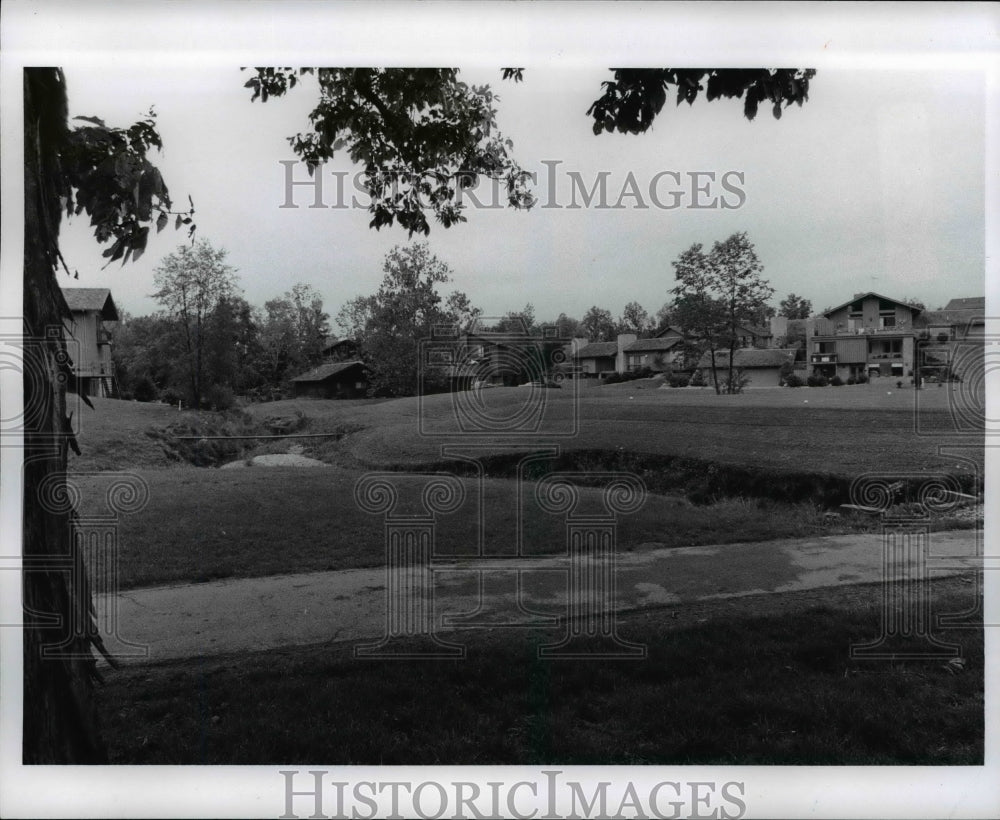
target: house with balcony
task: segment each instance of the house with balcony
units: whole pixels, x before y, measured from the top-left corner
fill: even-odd
[[[68,350],[71,360],[77,388],[81,395],[111,397],[117,395],[112,356],[112,339],[110,330],[105,323],[118,322],[119,315],[109,289],[103,288],[63,288],[62,292],[72,317],[66,323]]]
[[[851,300],[827,311],[812,324],[812,334],[807,338],[809,365],[813,372],[829,377],[838,376],[845,380],[859,376],[901,378],[912,376],[916,357],[916,340],[921,331],[919,318],[924,309],[872,292],[855,295]]]

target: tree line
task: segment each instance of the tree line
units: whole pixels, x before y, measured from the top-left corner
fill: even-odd
[[[170,253],[154,271],[155,297],[162,309],[148,316],[124,315],[115,332],[114,359],[120,396],[141,401],[158,400],[220,410],[231,408],[237,396],[257,401],[289,396],[291,380],[321,362],[332,329],[320,295],[310,284],[300,283],[257,308],[240,295],[236,271],[226,263],[226,252],[203,239]],[[746,234],[736,234],[706,254],[695,244],[673,263],[678,284],[670,293],[674,296],[652,315],[637,301],[630,301],[617,319],[610,310],[594,305],[579,319],[565,313],[540,322],[531,303],[491,320],[488,329],[541,335],[543,326],[555,327],[560,339],[585,338],[590,342],[614,341],[620,333],[646,338],[672,325],[698,341],[703,351],[735,346],[740,325],[766,325],[772,315],[806,319],[811,313],[811,301],[792,293],[776,309],[766,303],[773,291],[759,276],[761,266]],[[444,296],[439,289],[454,279],[452,268],[432,254],[425,241],[391,249],[383,262],[384,278],[377,292],[349,299],[334,318],[340,333],[354,343],[352,350],[368,367],[370,395],[407,396],[417,392],[419,343],[442,325],[467,329],[474,320],[487,321],[466,293],[454,290]],[[436,386],[425,378],[424,390]]]
[[[330,332],[328,315],[324,310],[322,298],[310,284],[297,283],[287,292],[265,302],[262,308],[251,306],[240,293],[235,269],[226,264],[226,250],[215,248],[203,238],[192,245],[183,245],[167,256],[154,271],[155,298],[162,308],[151,315],[135,317],[124,314],[115,331],[113,352],[116,376],[121,397],[144,401],[159,400],[196,407],[228,409],[237,395],[258,398],[279,396],[289,380],[319,360]]]

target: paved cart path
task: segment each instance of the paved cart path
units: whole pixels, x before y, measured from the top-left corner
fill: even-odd
[[[127,664],[335,641],[376,641],[386,634],[390,592],[421,580],[421,575],[401,570],[391,577],[383,568],[324,572],[137,589],[98,599],[98,613],[107,646]],[[619,611],[757,594],[804,590],[883,580],[883,537],[870,534],[666,549],[647,544],[638,552],[626,552],[615,557],[614,609]],[[509,558],[467,562],[434,563],[423,579],[429,594],[397,596],[399,615],[442,632],[465,626],[542,623],[567,614],[570,563],[564,556],[515,561]],[[976,530],[930,533],[926,572],[930,579],[968,572],[978,564]],[[593,579],[596,566],[584,563],[577,568]]]

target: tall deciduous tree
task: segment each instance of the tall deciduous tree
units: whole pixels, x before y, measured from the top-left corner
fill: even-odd
[[[694,245],[673,263],[678,284],[672,291],[675,296],[675,309],[684,327],[700,335],[710,350],[714,386],[717,393],[721,392],[715,363],[715,348],[721,342],[728,347],[728,376],[725,387],[727,393],[738,392],[740,386],[734,360],[739,327],[751,323],[764,307],[774,291],[761,276],[763,269],[754,247],[745,233],[736,233],[724,241],[715,243],[710,253],[704,255],[701,244]]]
[[[463,312],[473,311],[465,294],[454,294],[444,303],[437,287],[452,280],[452,271],[446,264],[431,254],[425,242],[406,246],[397,246],[388,253],[383,266],[384,278],[378,291],[374,295],[357,297],[346,305],[337,316],[338,325],[357,340],[370,373],[370,388],[374,394],[401,396],[417,393],[419,365],[418,356],[420,341],[431,337],[436,326],[458,324],[462,317],[453,311],[460,305]]]
[[[581,327],[590,341],[613,341],[616,337],[616,325],[611,313],[607,310],[593,305],[585,314],[580,323]]]
[[[791,319],[807,319],[811,315],[812,309],[812,305],[811,301],[794,293],[789,293],[787,297],[780,302],[778,315]]]
[[[201,239],[192,246],[183,245],[164,259],[154,272],[154,280],[157,290],[154,296],[179,325],[184,345],[189,381],[190,401],[195,408],[200,408],[205,390],[204,368],[205,352],[205,329],[209,317],[223,301],[233,296],[236,287],[235,270],[225,263],[226,250],[214,248],[207,240]]]
[[[103,255],[111,261],[133,259],[145,249],[151,226],[164,227],[172,214],[167,187],[146,154],[161,146],[152,116],[126,129],[109,127],[95,117],[82,118],[85,127],[69,127],[65,74],[58,68],[24,68],[24,235],[23,310],[24,329],[23,502],[22,519],[23,551],[24,656],[23,761],[32,764],[99,763],[107,758],[97,727],[92,694],[95,666],[90,647],[103,648],[92,615],[88,581],[72,532],[75,512],[67,502],[66,473],[69,447],[78,452],[67,412],[66,389],[69,378],[63,327],[70,314],[58,284],[56,271],[65,264],[59,249],[59,231],[62,215],[87,213],[98,243],[112,243]],[[74,558],[71,572],[59,565],[67,554]]]
[[[623,333],[633,333],[640,335],[648,333],[652,328],[652,323],[646,310],[637,301],[632,301],[627,304],[624,309],[619,323],[619,327]]]

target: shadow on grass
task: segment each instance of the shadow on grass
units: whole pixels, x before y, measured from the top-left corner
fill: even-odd
[[[113,763],[200,764],[643,764],[982,765],[984,744],[983,642],[981,628],[948,631],[941,636],[960,645],[965,669],[954,675],[942,661],[851,661],[849,644],[871,640],[880,630],[878,586],[826,592],[826,605],[816,606],[817,596],[762,596],[682,613],[664,610],[639,613],[622,621],[621,636],[648,645],[646,660],[538,660],[537,648],[559,637],[552,633],[495,630],[449,635],[468,647],[462,660],[355,660],[348,645],[283,650],[218,660],[133,668],[114,673],[100,695]],[[934,607],[938,612],[964,611],[971,601],[969,589],[956,580],[940,583]]]

